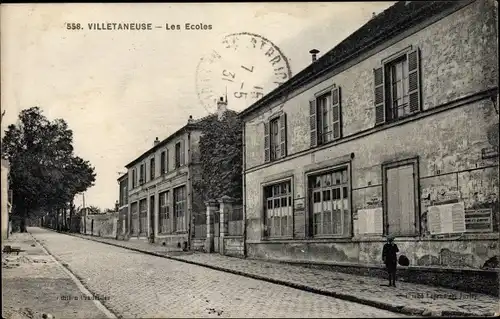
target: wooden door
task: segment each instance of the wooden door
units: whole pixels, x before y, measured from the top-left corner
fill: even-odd
[[[415,231],[415,191],[414,168],[413,164],[386,169],[386,203],[387,215],[386,226],[387,234],[398,235],[414,235]]]

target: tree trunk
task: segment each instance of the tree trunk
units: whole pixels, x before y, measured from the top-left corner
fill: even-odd
[[[21,216],[20,225],[20,232],[23,233],[27,232],[26,225],[26,221],[28,214],[28,210],[27,208],[23,210],[24,214]]]
[[[63,231],[67,231],[68,230],[67,219],[67,209],[66,204],[63,211]]]
[[[73,226],[73,222],[74,208],[75,208],[74,203],[74,199],[72,199],[70,205],[69,224],[70,223],[69,227],[69,231],[71,232],[75,231],[74,230],[72,226]]]

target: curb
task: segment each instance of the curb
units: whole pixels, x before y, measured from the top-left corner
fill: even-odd
[[[73,272],[67,264],[63,262],[57,257],[40,241],[30,232],[28,232],[36,244],[37,244],[51,257],[60,265],[67,274],[75,278],[71,278],[75,283],[81,291],[81,286],[84,289],[83,293],[89,293],[93,296],[93,293],[83,282],[82,278]],[[112,319],[122,318],[112,310],[102,301],[93,299],[93,301],[97,308],[103,312],[107,318]]]
[[[354,296],[352,295],[325,290],[305,285],[248,273],[236,270],[201,263],[161,254],[147,251],[136,248],[128,247],[113,243],[102,241],[97,239],[81,237],[81,236],[69,233],[57,232],[59,233],[91,241],[109,245],[142,253],[186,263],[228,273],[236,274],[241,276],[272,283],[313,293],[349,301],[397,313],[414,316],[428,316],[432,312],[428,309],[422,308],[415,308],[407,306],[396,306],[391,304]],[[480,314],[468,312],[456,311],[449,311],[445,310],[441,312],[441,316],[448,317],[490,317],[495,316],[493,312],[486,314]]]

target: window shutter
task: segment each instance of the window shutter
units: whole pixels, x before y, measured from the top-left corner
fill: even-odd
[[[374,92],[375,98],[374,96],[375,112],[375,125],[381,124],[385,122],[385,92],[384,85],[385,87],[384,75],[384,71],[383,67],[377,68],[379,69],[374,69]]]
[[[264,158],[265,162],[269,162],[270,160],[270,124],[269,122],[265,122],[264,125]]]
[[[311,100],[310,102],[309,100],[310,114],[310,143],[311,147],[316,147],[318,143],[317,142],[318,135],[317,126],[317,115],[316,100]]]
[[[408,66],[408,70],[409,104],[410,111],[411,113],[420,111],[421,109],[420,80],[420,57],[419,50],[418,48],[409,52],[407,55]]]
[[[333,137],[334,139],[338,139],[342,136],[341,130],[342,126],[341,117],[341,104],[340,87],[333,86],[335,87],[332,90],[332,102],[333,124]]]
[[[185,141],[183,140],[181,140],[180,155],[180,166],[183,166],[185,163]]]
[[[280,125],[280,155],[281,157],[285,157],[287,153],[287,151],[286,146],[287,148],[286,142],[287,138],[286,123],[286,115],[284,112],[280,117],[279,121]]]
[[[166,153],[166,157],[165,155],[166,159],[165,166],[166,172],[169,172],[169,151],[167,148]]]

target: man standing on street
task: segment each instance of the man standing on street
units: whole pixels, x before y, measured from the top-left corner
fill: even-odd
[[[387,243],[383,247],[382,258],[386,266],[387,271],[389,276],[389,286],[396,287],[395,282],[396,278],[397,260],[397,254],[399,251],[398,246],[394,242],[394,235],[387,235]]]

